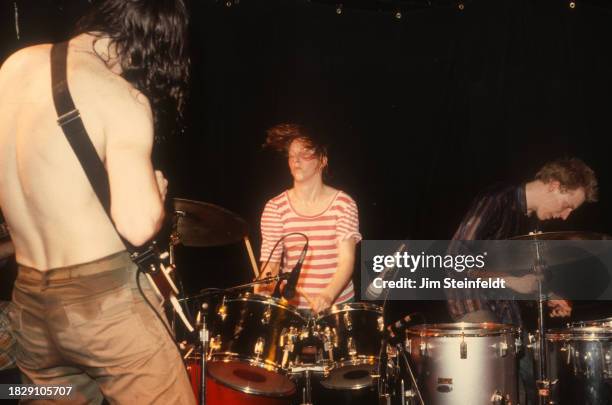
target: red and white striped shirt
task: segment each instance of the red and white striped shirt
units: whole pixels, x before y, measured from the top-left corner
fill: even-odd
[[[276,242],[283,236],[293,232],[303,233],[309,237],[309,248],[300,275],[298,287],[311,297],[318,295],[330,282],[337,269],[340,242],[352,238],[358,243],[361,239],[358,223],[358,214],[357,205],[351,197],[342,191],[337,191],[332,201],[326,210],[318,215],[308,216],[298,214],[293,208],[286,191],[267,202],[261,218],[262,245],[260,260],[266,262]],[[284,254],[283,272],[288,272],[294,267],[302,251],[305,241],[301,235],[291,235],[284,239],[271,256],[270,262],[281,262],[281,254]],[[353,281],[349,281],[334,303],[343,303],[354,297]],[[309,304],[303,296],[297,293],[291,304],[301,308],[310,308]]]

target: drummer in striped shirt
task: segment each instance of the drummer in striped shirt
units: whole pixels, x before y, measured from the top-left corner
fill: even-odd
[[[311,309],[317,314],[333,305],[354,300],[354,289],[352,279],[356,245],[362,239],[358,228],[358,212],[356,203],[348,194],[325,184],[323,179],[328,163],[327,148],[302,126],[294,124],[280,124],[268,130],[265,146],[286,153],[289,167],[293,180],[293,187],[270,199],[265,206],[261,219],[262,248],[260,258],[263,265],[270,256],[270,261],[261,273],[276,275],[281,267],[284,273],[293,269],[302,251],[305,241],[300,235],[287,235],[294,232],[304,233],[309,238],[309,246],[297,287],[297,294],[290,303],[301,309]],[[282,236],[286,236],[273,253],[272,248]],[[271,292],[264,288],[255,291],[262,293]]]

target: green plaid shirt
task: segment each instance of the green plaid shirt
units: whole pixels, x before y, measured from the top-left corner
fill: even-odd
[[[16,343],[14,335],[11,332],[10,323],[8,317],[8,313],[11,303],[6,301],[0,301],[0,370],[2,370],[15,367],[15,349]]]

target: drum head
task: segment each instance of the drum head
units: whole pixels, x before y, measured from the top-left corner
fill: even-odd
[[[321,381],[321,385],[328,389],[345,390],[356,390],[371,386],[373,383],[372,373],[376,371],[376,365],[366,365],[351,365],[342,367],[338,369],[331,370],[327,378]]]
[[[218,361],[207,363],[207,370],[211,377],[223,384],[229,387],[242,392],[250,394],[278,397],[282,397],[292,395],[295,391],[295,384],[286,376],[258,367],[239,361]]]

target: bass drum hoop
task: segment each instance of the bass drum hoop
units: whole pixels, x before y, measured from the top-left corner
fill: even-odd
[[[219,355],[223,353],[217,353],[219,356],[214,355],[206,363],[224,363],[237,362],[263,369],[270,372],[276,373],[289,379],[288,372],[275,366],[262,362],[254,361],[251,359],[225,353],[224,357]],[[207,376],[213,379],[220,384],[243,393],[248,394],[270,397],[276,397],[280,398],[288,396],[284,393],[271,393],[266,391],[262,391],[227,382],[216,377],[207,370]],[[213,357],[220,357],[217,359],[213,360]],[[293,394],[295,391],[294,387]]]

